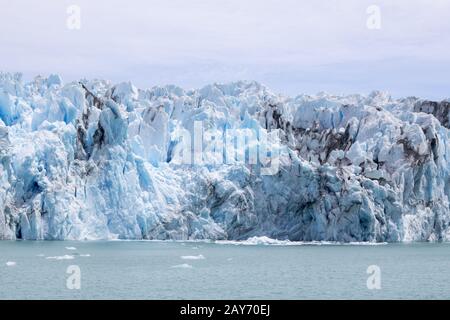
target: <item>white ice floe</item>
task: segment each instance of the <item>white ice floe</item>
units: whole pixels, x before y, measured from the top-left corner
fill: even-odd
[[[278,240],[274,239],[264,236],[260,237],[253,237],[249,238],[246,240],[239,241],[227,240],[219,240],[214,242],[218,244],[240,245],[277,245],[281,246],[296,245],[303,245],[306,243],[304,242],[297,242],[286,240]]]
[[[202,260],[206,258],[201,254],[198,255],[193,255],[181,256],[181,259],[188,260]]]
[[[184,263],[186,264],[181,264],[172,266],[171,268],[178,268],[185,269],[189,269],[193,268],[193,266],[189,264]]]
[[[65,247],[66,250],[77,250],[77,248],[75,247]]]
[[[247,246],[256,245],[262,245],[285,246],[307,246],[316,245],[314,246],[326,245],[330,246],[335,245],[350,245],[361,246],[365,245],[370,246],[386,245],[388,242],[346,242],[324,241],[298,241],[280,240],[274,239],[264,236],[260,237],[252,237],[246,240],[237,241],[229,240],[219,240],[215,241],[216,244],[233,245],[249,245]]]
[[[46,257],[46,259],[61,260],[70,260],[74,259],[74,256],[72,255],[63,255],[61,256],[52,256]]]
[[[7,261],[6,263],[7,264],[5,265],[9,267],[16,266],[16,262],[12,261]]]
[[[81,254],[78,256],[83,257],[89,257],[92,255],[88,254]]]

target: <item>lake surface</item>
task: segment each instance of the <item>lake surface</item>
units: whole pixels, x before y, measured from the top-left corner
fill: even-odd
[[[450,299],[450,244],[427,244],[347,245],[242,245],[195,242],[112,241],[106,242],[34,241],[0,241],[0,299],[330,299]],[[381,290],[367,288],[367,268],[372,265],[379,266]],[[73,273],[79,267],[81,289],[69,289],[67,285],[78,273]]]

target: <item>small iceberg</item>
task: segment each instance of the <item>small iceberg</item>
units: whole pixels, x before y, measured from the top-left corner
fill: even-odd
[[[173,268],[178,268],[185,269],[189,269],[193,268],[193,266],[188,264],[179,264],[181,265],[177,265],[170,267]]]
[[[7,264],[5,265],[9,267],[16,266],[16,262],[12,261],[7,261],[6,263]]]
[[[69,260],[74,259],[74,256],[72,255],[64,255],[62,256],[52,256],[46,257],[46,259],[63,260]]]
[[[202,260],[206,258],[201,254],[200,255],[188,256],[181,256],[181,259],[188,260]]]
[[[75,247],[65,247],[65,249],[70,250],[77,250],[77,248]]]

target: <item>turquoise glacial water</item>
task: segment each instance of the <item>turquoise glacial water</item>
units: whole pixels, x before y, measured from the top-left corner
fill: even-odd
[[[426,243],[377,245],[291,245],[287,246],[265,245],[241,245],[194,242],[112,241],[107,242],[31,241],[0,241],[0,299],[393,299],[450,299],[450,244],[430,244]],[[380,289],[369,290],[366,283],[369,276],[366,272],[371,264],[380,267]],[[67,280],[75,275],[67,273],[68,268],[73,265],[80,270],[80,289],[68,289]]]

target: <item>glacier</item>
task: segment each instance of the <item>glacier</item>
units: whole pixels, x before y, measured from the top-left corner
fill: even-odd
[[[172,85],[141,90],[128,82],[116,84],[103,80],[86,80],[64,83],[60,76],[38,77],[26,83],[21,74],[0,73],[0,239],[47,240],[145,239],[154,240],[242,240],[254,237],[267,237],[284,241],[390,242],[409,241],[449,241],[450,234],[450,99],[439,102],[412,97],[395,99],[385,92],[375,91],[368,95],[334,95],[326,93],[289,97],[274,93],[260,83],[249,81],[209,85],[197,90],[187,90]],[[184,132],[194,132],[197,123],[202,123],[202,135],[229,139],[228,132],[234,132],[236,137],[248,137],[249,130],[255,133],[257,149],[267,144],[271,160],[277,163],[276,172],[262,174],[268,163],[248,163],[236,160],[248,158],[253,145],[245,143],[240,154],[222,162],[227,153],[218,148],[209,148],[204,140],[200,141],[200,154],[196,153],[197,141],[190,146],[200,163],[185,163]],[[263,141],[269,135],[277,140]]]

